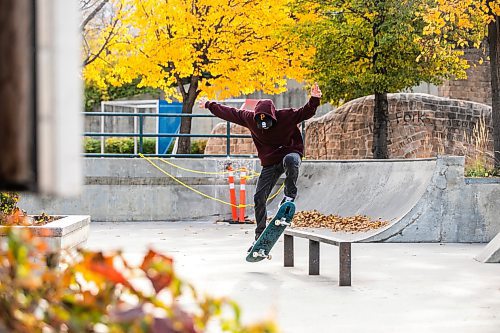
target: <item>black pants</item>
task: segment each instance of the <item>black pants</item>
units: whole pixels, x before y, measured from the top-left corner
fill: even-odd
[[[295,198],[297,194],[296,182],[298,177],[301,158],[298,153],[290,153],[285,156],[282,162],[271,166],[267,166],[263,168],[257,182],[257,188],[254,196],[255,210],[255,217],[257,222],[257,226],[255,232],[255,239],[257,239],[266,227],[267,213],[266,204],[273,188],[282,174],[286,174],[284,193],[287,197]]]

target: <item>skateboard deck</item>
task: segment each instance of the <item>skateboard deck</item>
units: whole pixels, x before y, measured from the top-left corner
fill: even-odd
[[[246,261],[251,262],[257,262],[266,258],[271,260],[271,256],[269,253],[287,226],[291,224],[292,219],[295,212],[295,204],[292,202],[286,202],[280,206],[275,216],[269,223],[252,248],[246,257]]]

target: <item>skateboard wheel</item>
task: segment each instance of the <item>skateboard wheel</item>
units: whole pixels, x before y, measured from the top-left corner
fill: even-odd
[[[258,257],[259,253],[258,255],[258,252],[253,252],[253,254],[252,254],[254,258]]]
[[[272,255],[268,255],[267,258],[269,260],[273,259],[272,258]]]

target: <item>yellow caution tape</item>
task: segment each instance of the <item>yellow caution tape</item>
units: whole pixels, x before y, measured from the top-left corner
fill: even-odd
[[[260,175],[260,173],[258,173],[253,170],[249,170],[245,168],[240,168],[235,170],[229,171],[214,172],[206,171],[202,171],[185,168],[177,165],[173,163],[162,158],[156,158],[154,159],[158,159],[164,163],[179,169],[190,172],[200,174],[216,175],[221,174],[228,174],[231,172],[239,172],[244,171],[251,172],[253,176],[254,175]]]
[[[171,174],[161,168],[152,161],[152,159],[147,157],[140,153],[139,152],[139,156],[147,161],[157,169],[174,180],[174,181],[196,193],[201,195],[206,198],[216,201],[223,204],[238,208],[247,207],[251,207],[256,206],[253,204],[240,204],[236,205],[231,203],[214,197],[206,194],[188,185],[177,178]],[[284,182],[275,194],[269,197],[267,201],[269,201],[276,197],[281,191],[284,187]],[[179,167],[180,168],[187,171],[192,171],[185,168]],[[198,173],[213,174],[211,173],[203,172],[199,171]],[[166,163],[175,166],[175,164],[168,162]],[[254,177],[244,177],[247,179],[250,179]],[[194,172],[197,170],[191,170]]]

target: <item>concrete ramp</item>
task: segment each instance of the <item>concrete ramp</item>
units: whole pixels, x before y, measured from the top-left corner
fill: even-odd
[[[391,222],[388,226],[367,232],[346,233],[334,232],[324,229],[317,229],[313,231],[341,240],[356,242],[449,242],[453,243],[470,242],[490,242],[500,231],[500,203],[500,180],[492,179],[479,180],[464,178],[464,157],[440,156],[434,159],[394,160],[304,161],[298,182],[299,194],[296,201],[298,211],[315,209],[324,214],[337,214],[341,216],[352,216],[356,214],[363,214],[373,219],[380,218]]]
[[[487,245],[475,258],[478,261],[485,263],[500,263],[500,233],[492,240]]]
[[[353,241],[381,241],[380,234],[395,234],[405,228],[405,224],[401,222],[423,197],[429,186],[436,168],[436,159],[420,159],[418,160],[391,160],[379,161],[375,160],[343,161],[307,161],[307,168],[303,168],[298,181],[299,193],[297,200],[298,210],[311,210],[315,209],[324,214],[336,214],[341,216],[366,215],[373,219],[381,219],[389,221],[390,225],[382,229],[358,233],[349,233],[329,232],[338,238]]]

